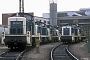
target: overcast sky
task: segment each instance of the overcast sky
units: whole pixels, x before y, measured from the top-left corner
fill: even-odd
[[[36,16],[38,16],[42,17],[42,13],[48,13],[49,11],[49,0],[24,0],[24,11],[27,12],[34,12],[35,17]],[[90,0],[57,0],[57,11],[75,11],[80,9],[81,8],[90,8]],[[2,13],[14,13],[19,12],[19,0],[0,0],[0,24],[2,24]]]

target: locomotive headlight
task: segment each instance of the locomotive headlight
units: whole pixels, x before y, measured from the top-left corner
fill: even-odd
[[[29,32],[26,33],[29,34]]]
[[[2,37],[4,37],[5,33],[3,31],[2,33]]]
[[[4,34],[4,32],[1,33]]]
[[[19,42],[21,42],[20,38],[18,41]]]
[[[30,36],[30,32],[28,30],[27,35],[28,38]]]

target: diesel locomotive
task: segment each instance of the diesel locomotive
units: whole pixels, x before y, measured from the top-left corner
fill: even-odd
[[[79,42],[85,39],[87,37],[83,34],[81,33],[83,33],[82,28],[81,26],[74,24],[70,25],[62,26],[61,28],[62,32],[61,33],[61,39],[60,37],[61,41],[61,42],[66,43]]]

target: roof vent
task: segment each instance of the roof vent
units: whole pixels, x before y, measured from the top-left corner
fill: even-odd
[[[75,12],[67,12],[67,15],[72,16],[82,16],[82,15]]]
[[[67,12],[68,17],[69,16],[72,16],[75,12]]]
[[[88,16],[90,16],[90,11],[88,10],[89,11],[85,11],[85,14]]]

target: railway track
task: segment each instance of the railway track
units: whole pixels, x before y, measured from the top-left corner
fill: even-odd
[[[21,51],[19,50],[20,51],[14,50],[16,51],[12,50],[14,51],[9,50],[9,51],[1,53],[0,56],[0,60],[20,60],[21,57],[24,52],[25,54],[26,49]]]
[[[63,44],[61,44],[57,46],[52,49],[51,54],[51,60],[78,60],[76,57],[69,52],[68,47],[70,45],[66,44],[67,45]]]

